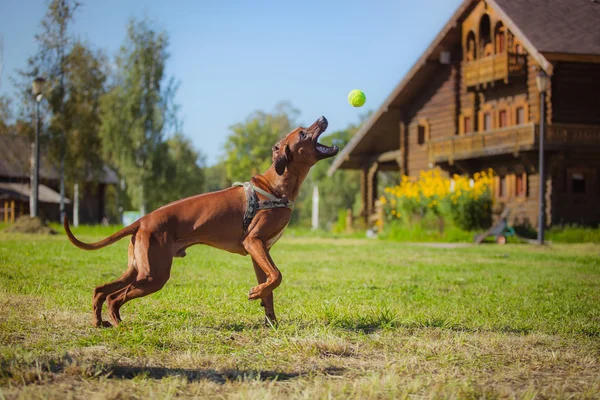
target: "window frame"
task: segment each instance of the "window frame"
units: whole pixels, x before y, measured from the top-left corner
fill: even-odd
[[[496,128],[496,122],[495,124],[496,117],[495,104],[487,103],[482,105],[482,106],[478,113],[478,128],[477,132],[485,132],[489,130],[492,130]],[[485,127],[485,117],[486,113],[490,115],[490,128],[486,130]]]
[[[516,126],[528,124],[530,122],[529,113],[529,105],[525,97],[524,96],[515,98],[511,108],[511,121],[512,125]],[[518,111],[519,107],[523,109],[524,118],[523,122],[519,124],[517,120],[518,115]]]
[[[460,136],[469,134],[475,132],[474,123],[474,114],[473,109],[466,109],[460,114],[459,123],[459,134]],[[468,133],[466,130],[466,126],[465,121],[470,118],[471,124],[471,129]]]
[[[514,193],[515,198],[520,199],[526,199],[528,196],[528,175],[526,172],[524,172],[515,174]],[[520,178],[522,182],[523,188],[523,192],[519,193],[518,177],[519,178]]]
[[[502,107],[497,110],[497,128],[505,128],[510,126],[511,125],[510,120],[510,114],[507,107]],[[501,119],[502,121],[501,114],[504,113],[504,126],[501,126]]]
[[[421,118],[417,121],[416,128],[416,140],[417,144],[419,147],[423,147],[427,145],[430,140],[430,125],[427,119],[425,118]],[[422,127],[423,129],[423,142],[421,143],[419,139],[420,139],[420,131]]]
[[[494,197],[498,200],[502,201],[506,201],[510,200],[511,196],[510,174],[503,174],[501,175],[499,174],[494,177]],[[505,190],[501,193],[500,189],[502,180],[504,180]]]

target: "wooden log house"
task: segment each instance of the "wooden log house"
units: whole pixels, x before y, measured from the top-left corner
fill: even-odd
[[[31,144],[24,138],[14,134],[5,133],[0,135],[0,221],[8,223],[23,215],[29,215],[29,202],[31,166],[33,162],[31,158],[32,150]],[[81,223],[92,224],[100,223],[106,214],[106,189],[108,185],[115,185],[119,183],[117,174],[105,165],[100,174],[90,174],[81,187],[79,217]],[[59,189],[59,169],[50,161],[42,145],[40,157],[39,188],[39,207],[40,217],[46,220],[56,222],[60,220],[59,204],[60,200]],[[72,216],[73,206],[72,201],[66,198],[66,212]]]
[[[410,71],[340,153],[329,171],[330,176],[339,168],[361,170],[362,214],[366,219],[374,214],[377,191],[377,175],[379,171],[394,170],[414,178],[422,170],[437,167],[449,174],[471,174],[491,167],[496,173],[494,193],[496,203],[510,207],[512,223],[537,227],[539,185],[538,162],[540,123],[540,94],[536,82],[537,75],[543,70],[549,77],[550,83],[546,94],[545,177],[546,221],[548,225],[572,223],[591,225],[600,224],[600,2],[587,0],[465,0]]]

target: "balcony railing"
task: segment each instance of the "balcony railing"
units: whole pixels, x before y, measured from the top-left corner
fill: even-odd
[[[497,54],[482,58],[477,60],[469,61],[463,63],[463,75],[466,86],[474,86],[480,84],[485,84],[500,80],[508,81],[510,77],[523,76],[526,71],[526,55],[522,54],[510,53],[506,53]]]
[[[600,146],[600,126],[596,125],[564,124],[553,124],[548,127],[546,138],[546,142],[551,146],[559,147],[566,146]]]
[[[456,160],[474,158],[498,154],[515,153],[524,150],[529,150],[535,147],[537,127],[534,123],[520,125],[481,132],[472,133],[461,136],[455,136],[444,138],[436,139],[429,142],[429,160],[431,163],[442,162],[448,162],[452,163]]]

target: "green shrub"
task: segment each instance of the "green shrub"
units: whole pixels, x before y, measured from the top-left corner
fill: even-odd
[[[596,228],[572,226],[567,225],[565,226],[561,226],[553,227],[547,231],[546,240],[559,243],[600,243],[600,229]]]

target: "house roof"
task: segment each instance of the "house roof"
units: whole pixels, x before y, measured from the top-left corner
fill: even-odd
[[[562,54],[600,56],[600,0],[487,0],[487,2],[500,16],[509,29],[520,39],[527,51],[548,74],[552,75],[552,65],[548,58],[555,60]],[[441,52],[446,50],[460,43],[460,24],[480,0],[464,0],[439,33],[418,60],[382,104],[361,127],[350,141],[339,154],[328,171],[330,177],[339,167],[352,168],[360,168],[359,161],[351,155],[375,154],[399,147],[399,135],[393,123],[399,120],[397,112],[411,102],[424,86],[442,72],[444,67],[439,61]],[[390,127],[396,130],[390,133]]]
[[[25,202],[29,200],[30,192],[30,185],[27,183],[8,183],[0,182],[0,199],[17,199]],[[39,183],[38,190],[38,197],[40,202],[58,204],[60,203],[60,196],[57,192],[45,185]],[[69,204],[72,202],[67,198],[65,198],[65,203]]]
[[[29,178],[31,171],[30,165],[31,151],[30,143],[24,137],[12,134],[0,134],[0,178]],[[40,150],[40,179],[51,181],[59,181],[59,169],[52,163],[42,147]],[[101,174],[97,177],[90,172],[86,181],[96,181],[107,184],[117,184],[119,181],[116,172],[105,165]]]
[[[0,177],[19,178],[25,178],[30,177],[30,166],[31,148],[29,142],[22,137],[10,134],[2,134],[0,137],[0,151],[2,155],[0,158]],[[40,178],[47,180],[59,180],[59,171],[49,160],[45,153],[40,150]]]
[[[488,2],[494,10],[505,13],[539,52],[544,53],[555,53],[589,55],[600,55],[600,1],[588,0],[490,0]]]

